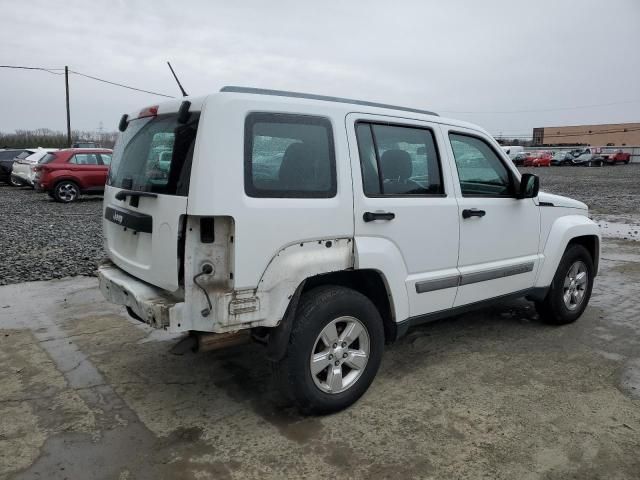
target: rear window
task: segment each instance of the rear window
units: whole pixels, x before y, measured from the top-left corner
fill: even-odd
[[[53,153],[48,153],[38,162],[41,164],[47,164],[51,162],[56,159],[56,155]]]
[[[23,151],[23,152],[16,156],[15,158],[21,160],[19,159],[24,159],[33,154],[35,152],[31,151]]]
[[[176,114],[171,114],[132,120],[125,131],[120,135],[114,148],[109,176],[107,184],[114,187],[138,191],[147,191],[162,194],[187,196],[188,192],[189,180],[195,140],[200,114],[192,113],[189,122],[185,124],[178,123]]]

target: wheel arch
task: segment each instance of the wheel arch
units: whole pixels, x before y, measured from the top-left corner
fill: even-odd
[[[300,298],[303,294],[321,286],[329,285],[350,288],[362,294],[372,302],[380,314],[382,319],[386,343],[390,343],[397,338],[397,326],[392,307],[392,299],[386,280],[381,272],[371,269],[349,269],[345,270],[323,273],[306,278],[299,284],[291,298],[281,322],[269,332],[268,355],[271,360],[277,360],[283,357],[287,346],[292,326],[295,320],[296,309]]]
[[[594,274],[598,275],[597,274],[599,266],[600,252],[600,237],[597,235],[584,235],[580,236],[574,237],[568,242],[567,248],[574,244],[581,245],[586,248],[589,252],[593,261],[594,270]]]
[[[591,253],[594,264],[595,273],[597,274],[600,256],[601,240],[599,228],[594,222],[585,216],[579,215],[569,215],[558,218],[553,224],[544,247],[544,260],[541,266],[536,283],[536,287],[548,287],[551,283],[564,253],[571,244],[578,244],[582,245]]]
[[[83,186],[81,182],[79,182],[76,178],[67,176],[63,176],[52,179],[52,190],[55,190],[60,183],[67,181],[73,183],[78,186],[79,190],[83,190]]]

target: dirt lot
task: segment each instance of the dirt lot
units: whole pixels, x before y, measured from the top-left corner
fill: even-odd
[[[386,351],[381,370],[368,393],[351,409],[331,416],[303,418],[282,402],[274,390],[260,346],[248,345],[224,352],[178,356],[168,353],[176,338],[130,321],[122,310],[103,302],[92,277],[77,277],[45,282],[19,283],[27,273],[13,273],[11,285],[0,287],[0,479],[130,479],[343,478],[640,479],[640,242],[609,239],[604,243],[603,256],[590,307],[576,324],[555,329],[538,322],[531,304],[523,300],[417,328]],[[591,205],[597,214],[612,219],[635,218],[640,209],[639,166],[596,169],[564,168],[536,169],[545,190],[572,195]],[[48,224],[61,230],[69,222],[76,231],[91,229],[97,220],[79,221],[72,214],[99,210],[99,202],[53,207],[55,216],[46,215],[48,204],[32,192],[1,187],[2,202],[9,198],[11,208],[0,208],[2,259],[0,278],[12,270],[12,259],[24,255],[19,248],[7,247],[7,239],[19,240],[22,249],[36,243],[30,232]],[[65,254],[92,257],[101,244],[97,230],[83,236],[83,249],[62,241]],[[42,247],[38,255],[27,253],[55,269],[66,260]],[[6,232],[12,222],[25,226],[20,238]],[[19,212],[38,213],[29,224]]]

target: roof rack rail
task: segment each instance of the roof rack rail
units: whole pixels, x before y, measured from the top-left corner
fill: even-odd
[[[337,97],[328,96],[295,92],[246,87],[232,86],[226,86],[220,89],[220,92],[230,92],[289,97],[325,101],[375,107],[411,112],[435,116],[439,116],[436,112],[399,106]]]

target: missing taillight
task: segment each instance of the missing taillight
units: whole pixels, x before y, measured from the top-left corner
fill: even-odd
[[[215,239],[214,234],[214,217],[200,217],[200,237],[201,243],[213,243]]]

